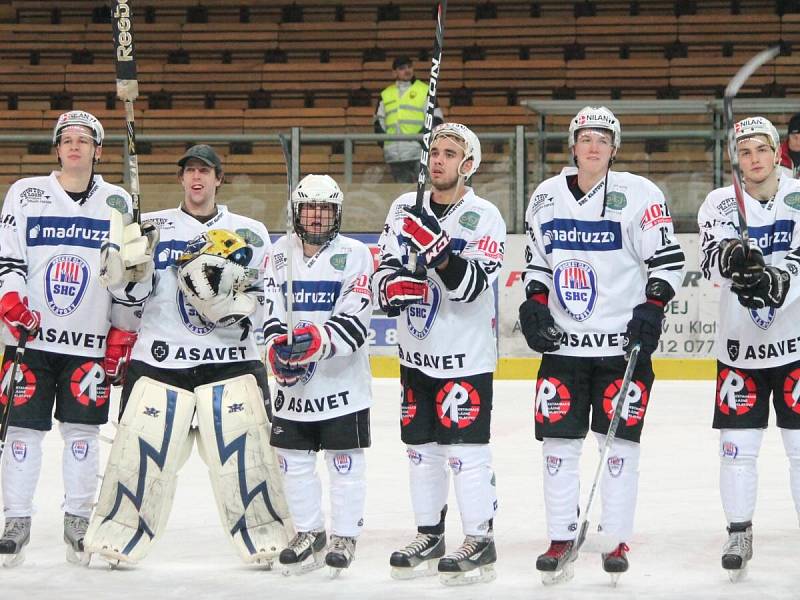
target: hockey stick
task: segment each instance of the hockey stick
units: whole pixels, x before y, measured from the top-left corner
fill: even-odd
[[[16,378],[20,363],[24,355],[27,341],[28,333],[26,329],[19,329],[20,337],[16,348],[12,365],[10,369],[10,377],[6,396],[7,400],[0,423],[0,464],[2,464],[2,457],[5,446],[10,420],[11,411],[16,393]]]
[[[286,312],[287,344],[291,346],[293,339],[293,268],[292,251],[293,241],[292,236],[294,228],[293,223],[292,198],[293,187],[292,178],[292,163],[290,143],[284,134],[279,134],[279,138],[283,152],[286,166],[288,194],[287,199],[286,249]]]
[[[138,83],[136,63],[133,39],[132,0],[112,0],[112,22],[115,51],[117,97],[124,102],[125,110],[128,157],[128,168],[130,191],[132,202],[133,222],[140,224],[140,196],[138,162],[135,138],[133,101],[138,97]]]
[[[629,387],[632,381],[634,372],[640,351],[640,343],[635,343],[631,350],[619,391],[613,415],[608,430],[596,470],[591,490],[587,500],[577,538],[570,552],[570,556],[566,562],[570,561],[572,557],[577,555],[586,540],[589,524],[589,515],[596,492],[599,484],[601,473],[611,447],[614,441],[624,406]]]
[[[428,164],[430,148],[430,140],[433,123],[442,55],[444,36],[444,29],[447,6],[447,0],[441,0],[438,7],[436,32],[431,62],[431,66],[424,124],[423,145],[420,157],[420,161],[415,202],[415,207],[418,211],[422,208],[428,170]],[[412,273],[416,270],[417,260],[417,253],[413,251],[409,255],[408,268]]]
[[[760,52],[743,65],[728,84],[724,92],[723,107],[725,126],[727,130],[727,141],[729,157],[732,169],[732,177],[736,201],[740,231],[740,236],[746,252],[749,248],[749,233],[746,216],[746,210],[743,193],[743,185],[736,144],[734,129],[735,125],[733,109],[733,101],[743,85],[762,65],[776,57],[780,52],[780,46],[775,46]]]

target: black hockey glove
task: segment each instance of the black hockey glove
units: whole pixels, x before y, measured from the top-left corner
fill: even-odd
[[[519,307],[519,317],[521,329],[528,345],[533,350],[540,353],[553,352],[560,348],[561,337],[563,333],[559,327],[557,327],[547,304],[547,287],[538,282],[533,282],[528,285],[527,293],[528,297]]]
[[[751,246],[746,253],[741,239],[727,239],[720,242],[719,270],[722,277],[732,280],[735,285],[742,287],[748,287],[756,284],[763,274],[765,266],[763,254],[759,248]]]
[[[746,308],[759,309],[767,307],[780,308],[783,304],[789,291],[790,283],[789,273],[775,267],[770,266],[765,268],[758,279],[748,287],[740,286],[735,284],[730,288],[736,294],[740,304]]]
[[[623,347],[626,357],[635,343],[639,342],[641,346],[641,352],[648,356],[652,354],[657,349],[664,319],[664,309],[666,305],[674,296],[674,291],[670,285],[662,279],[649,279],[645,289],[646,301],[634,307],[631,319],[627,325]]]

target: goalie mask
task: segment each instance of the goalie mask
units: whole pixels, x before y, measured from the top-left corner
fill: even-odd
[[[735,140],[737,144],[741,141],[748,138],[759,135],[765,136],[769,145],[773,150],[777,150],[780,144],[779,134],[777,130],[770,121],[763,117],[759,116],[747,118],[735,123],[734,128]]]
[[[205,320],[223,326],[230,326],[243,320],[256,310],[256,299],[248,293],[257,276],[255,270],[248,268],[252,255],[252,249],[242,237],[228,230],[218,229],[208,231],[189,242],[184,252],[177,260],[177,276],[178,286],[184,296]]]
[[[603,106],[599,107],[587,106],[580,110],[570,123],[569,130],[569,147],[572,148],[576,143],[578,130],[587,129],[596,129],[605,130],[611,133],[613,149],[618,150],[621,144],[621,127],[619,121],[610,110]]]
[[[317,175],[311,174],[304,177],[299,183],[292,194],[292,213],[294,229],[302,241],[311,245],[320,246],[335,238],[340,229],[341,225],[343,194],[335,180],[327,175]]]
[[[469,179],[478,169],[480,165],[482,156],[480,142],[478,138],[469,128],[464,125],[459,123],[450,122],[440,124],[433,129],[430,142],[431,147],[438,137],[447,137],[453,139],[464,151],[464,157],[458,167],[458,174],[463,175],[465,179]],[[463,171],[464,164],[472,158],[472,165],[468,171]]]
[[[97,146],[102,146],[104,138],[104,130],[98,119],[93,115],[84,111],[70,111],[60,115],[53,131],[52,142],[54,146],[59,144],[61,134],[65,129],[78,126],[84,128],[88,128],[91,132],[90,134],[83,129],[79,129],[81,134],[91,138]]]

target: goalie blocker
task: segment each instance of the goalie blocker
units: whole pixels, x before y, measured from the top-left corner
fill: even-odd
[[[85,547],[112,563],[135,563],[145,558],[154,542],[164,530],[171,506],[179,471],[191,452],[193,437],[197,437],[200,454],[207,466],[223,526],[244,562],[269,565],[287,543],[288,511],[283,494],[274,453],[269,444],[269,426],[261,389],[267,389],[263,371],[253,374],[253,363],[206,367],[219,375],[220,367],[237,376],[198,386],[192,391],[173,385],[189,378],[176,369],[168,384],[160,382],[145,375],[157,373],[164,380],[164,372],[135,361],[131,366],[129,383],[124,394],[128,399],[112,449],[98,503],[87,533]],[[196,412],[197,428],[191,425]]]

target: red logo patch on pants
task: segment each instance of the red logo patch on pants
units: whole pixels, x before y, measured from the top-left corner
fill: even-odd
[[[109,400],[110,390],[107,384],[104,369],[99,363],[92,361],[87,361],[78,367],[73,373],[70,380],[70,389],[72,394],[80,405],[87,406],[94,404],[99,407],[103,405]]]
[[[449,381],[437,392],[436,403],[437,416],[444,427],[450,428],[455,425],[460,429],[466,428],[475,422],[480,412],[480,397],[474,387],[466,381],[457,382]]]
[[[24,364],[19,364],[17,370],[15,379],[16,383],[14,394],[14,406],[20,406],[26,403],[31,399],[35,392],[36,384],[36,378],[33,372]],[[0,380],[0,404],[5,405],[9,402],[7,396],[10,382],[11,372],[13,361],[8,361],[3,365]]]
[[[558,379],[554,377],[545,377],[537,380],[535,396],[535,420],[539,423],[543,423],[547,421],[551,423],[555,423],[559,421],[568,413],[571,408],[571,395],[567,387]]]
[[[717,379],[716,399],[720,412],[725,415],[741,415],[750,411],[756,402],[756,385],[752,377],[746,375],[735,369],[724,368],[720,372]]]
[[[624,402],[620,418],[628,427],[636,426],[644,417],[649,399],[649,395],[644,384],[638,381],[632,381],[627,391],[626,396],[621,400]],[[622,382],[621,378],[610,383],[605,390],[603,398],[603,408],[609,420],[613,419],[613,414],[616,406],[615,399],[619,393]]]
[[[800,413],[800,369],[795,369],[788,374],[784,383],[784,400],[787,406],[795,413]]]
[[[413,391],[410,387],[404,390],[405,397],[405,401],[401,406],[401,422],[402,426],[408,426],[415,417],[417,412],[417,406]]]

